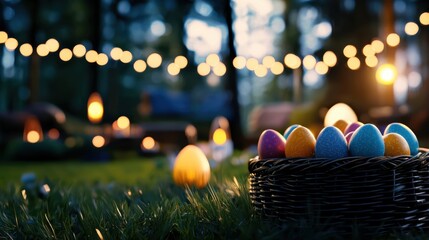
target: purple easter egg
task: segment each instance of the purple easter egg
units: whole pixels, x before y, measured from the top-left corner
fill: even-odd
[[[271,129],[267,129],[262,132],[259,138],[258,143],[258,154],[260,159],[277,158],[285,158],[285,145],[286,141],[284,137],[280,133],[275,130]]]

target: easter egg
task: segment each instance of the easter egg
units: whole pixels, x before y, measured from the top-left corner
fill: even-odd
[[[338,120],[332,125],[338,128],[341,132],[344,132],[345,128],[349,125],[349,122],[345,120],[339,119],[341,120]]]
[[[387,135],[389,133],[397,133],[403,137],[404,137],[407,142],[409,146],[411,155],[415,155],[418,153],[419,143],[417,138],[413,131],[407,126],[405,124],[399,123],[390,123],[386,128],[383,135]]]
[[[404,137],[396,133],[389,133],[385,135],[384,134],[383,138],[385,146],[385,156],[393,156],[406,155],[410,155],[410,149],[408,144]]]
[[[290,158],[305,157],[314,157],[315,146],[316,140],[312,132],[308,128],[301,126],[299,126],[293,130],[286,141],[285,148],[285,153],[286,157]]]
[[[348,124],[343,133],[344,133],[345,137],[348,133],[353,132],[358,128],[364,124],[361,122],[353,122],[349,124]]]
[[[194,145],[187,145],[179,152],[176,158],[173,169],[173,179],[176,184],[180,186],[189,186],[193,185],[199,188],[203,188],[208,184],[210,177],[210,166],[207,158],[203,152],[200,148]]]
[[[350,142],[350,140],[354,132],[354,131],[350,132],[345,135],[345,138],[348,145]]]
[[[333,126],[329,126],[322,129],[317,138],[315,146],[315,155],[317,158],[321,158],[336,159],[346,157],[348,156],[348,146],[345,138],[342,132],[337,128]]]
[[[287,140],[287,139],[290,134],[296,127],[301,126],[298,124],[294,124],[290,126],[285,130],[283,135],[286,140]]]
[[[262,132],[259,138],[258,143],[258,154],[260,159],[275,158],[284,158],[285,156],[285,144],[286,140],[284,138],[280,133],[275,130],[271,129],[267,129]]]
[[[383,138],[380,132],[376,126],[372,124],[364,124],[355,131],[351,137],[349,145],[350,156],[359,156],[370,157],[383,156],[385,149]]]

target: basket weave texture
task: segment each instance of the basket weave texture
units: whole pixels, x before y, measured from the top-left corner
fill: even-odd
[[[331,225],[340,227],[355,224],[365,228],[375,228],[383,230],[393,229],[397,230],[418,228],[425,230],[429,229],[429,153],[420,153],[416,156],[380,157],[367,158],[361,157],[350,157],[333,160],[316,158],[294,159],[283,158],[279,159],[250,159],[248,164],[250,185],[249,190],[251,200],[254,207],[262,215],[278,219],[296,221],[306,216],[315,215],[321,219],[328,221]]]

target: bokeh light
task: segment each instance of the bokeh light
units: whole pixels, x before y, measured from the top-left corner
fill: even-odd
[[[211,67],[215,67],[220,61],[220,57],[216,54],[212,53],[213,54],[209,54],[206,58],[206,63],[210,65]]]
[[[188,64],[188,61],[186,57],[179,55],[180,56],[176,56],[174,62],[177,66],[181,69],[185,68]]]
[[[84,56],[85,56],[86,52],[86,48],[85,46],[81,44],[78,44],[73,47],[73,53],[75,57],[80,58]]]
[[[25,43],[20,46],[19,50],[22,55],[26,57],[30,56],[33,52],[33,48],[30,43]]]
[[[244,69],[246,66],[246,58],[242,56],[236,56],[233,60],[233,66],[237,69]]]
[[[357,116],[354,110],[348,105],[344,103],[338,103],[334,105],[327,111],[327,112],[324,119],[324,126],[333,126],[337,121],[342,120],[346,121],[347,122],[357,122],[358,120]]]
[[[116,61],[121,59],[121,58],[123,51],[122,49],[118,47],[115,47],[111,49],[110,54],[111,58]]]
[[[419,18],[420,23],[423,25],[429,25],[429,12],[425,12],[421,14]]]
[[[224,129],[220,128],[219,128],[215,130],[213,134],[213,142],[218,145],[222,145],[226,143],[227,139],[227,135]]]
[[[348,67],[352,70],[356,70],[360,68],[360,64],[361,64],[359,59],[356,57],[352,57],[348,59],[347,63]]]
[[[100,135],[97,135],[93,137],[92,142],[93,146],[97,148],[100,148],[104,146],[105,144],[105,139],[104,137]]]
[[[153,140],[155,139],[149,136],[148,136],[146,137],[145,137],[142,141],[141,145],[143,149],[150,150],[154,149],[154,148],[156,144],[155,140]]]
[[[265,77],[267,75],[268,71],[266,67],[264,65],[260,64],[261,65],[258,65],[254,71],[255,75],[259,77]]]
[[[147,65],[145,61],[140,59],[138,60],[136,60],[133,65],[135,71],[140,73],[145,71],[147,67]]]
[[[320,75],[324,75],[328,72],[329,68],[327,64],[325,62],[321,61],[320,61],[316,63],[314,70]]]
[[[122,52],[120,59],[121,62],[126,64],[127,63],[131,62],[133,58],[133,56],[131,52],[126,50]]]
[[[285,56],[284,61],[285,65],[290,68],[292,69],[296,69],[300,67],[301,65],[301,60],[297,55],[290,53],[289,53]]]
[[[42,57],[47,56],[49,53],[49,51],[45,44],[39,44],[36,49],[37,54]]]
[[[220,77],[225,75],[227,69],[226,68],[225,64],[224,64],[221,62],[220,62],[215,66],[213,68],[213,72],[215,75]]]
[[[372,48],[375,53],[381,53],[384,49],[384,43],[380,40],[376,39],[371,42],[371,44]]]
[[[259,64],[258,60],[255,58],[248,58],[246,62],[246,68],[251,71],[254,71]]]
[[[357,52],[357,48],[355,46],[351,45],[348,45],[344,47],[343,52],[344,56],[348,58],[351,58],[356,56]]]
[[[363,55],[367,57],[370,56],[375,55],[375,52],[371,44],[367,44],[367,46],[366,44],[362,50]]]
[[[128,117],[124,116],[120,116],[117,120],[117,125],[119,129],[126,129],[130,127],[130,121]]]
[[[273,74],[275,75],[279,75],[283,73],[284,69],[284,65],[280,62],[274,62],[270,69]]]
[[[55,38],[51,38],[47,40],[45,44],[49,51],[50,52],[56,52],[59,48],[60,46],[58,40],[54,39]]]
[[[207,63],[203,62],[198,65],[197,70],[198,74],[202,76],[207,76],[210,72],[210,67]]]
[[[66,48],[65,48],[60,51],[59,56],[62,61],[67,61],[71,60],[71,59],[73,55],[72,51],[70,49]]]
[[[5,41],[5,45],[6,49],[11,50],[9,51],[14,51],[18,46],[18,41],[14,38],[9,38]]]
[[[101,54],[98,54],[96,63],[100,66],[103,66],[107,64],[108,62],[108,58],[107,54],[103,53],[99,53]]]
[[[376,74],[376,78],[379,83],[385,85],[390,85],[394,83],[397,77],[397,70],[395,66],[391,64],[383,64],[377,69]]]
[[[406,23],[406,24],[404,28],[406,34],[412,36],[417,34],[419,30],[419,26],[414,22],[410,22]]]
[[[386,38],[386,42],[389,46],[394,47],[398,46],[400,42],[400,38],[398,34],[394,33],[390,33]]]
[[[30,143],[35,143],[39,142],[41,138],[39,133],[35,130],[30,130],[27,134],[26,140]]]
[[[332,67],[336,65],[337,61],[337,58],[334,52],[330,51],[326,51],[323,56],[323,61],[328,67]]]
[[[149,67],[153,68],[157,68],[161,66],[162,62],[162,58],[160,54],[156,53],[153,53],[149,55],[147,59],[147,63]]]
[[[98,53],[94,50],[91,50],[87,51],[85,55],[85,59],[90,63],[95,63],[97,61],[98,57]]]
[[[274,63],[275,62],[275,58],[273,56],[269,55],[267,56],[265,56],[262,60],[262,65],[263,63],[264,67],[268,68],[272,68],[271,67]]]
[[[180,72],[180,68],[177,64],[173,63],[170,63],[167,68],[168,73],[173,76],[175,76],[179,74]]]
[[[308,55],[303,58],[303,66],[305,69],[310,70],[314,68],[317,62],[316,58],[312,55]]]
[[[365,62],[368,67],[376,67],[378,64],[378,58],[374,55],[370,56],[368,56],[365,58]]]
[[[8,34],[6,32],[2,31],[0,31],[0,44],[5,43],[8,38]]]

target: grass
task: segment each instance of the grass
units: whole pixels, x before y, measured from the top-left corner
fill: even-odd
[[[75,161],[55,162],[30,162],[0,163],[0,239],[280,239],[343,239],[327,225],[305,220],[294,223],[286,223],[271,219],[265,219],[255,212],[250,201],[247,184],[247,167],[245,163],[239,165],[233,164],[229,161],[213,168],[210,184],[205,189],[196,189],[191,187],[183,188],[176,186],[172,181],[168,161],[164,158],[145,159],[134,157],[101,163]],[[32,171],[37,177],[34,181],[20,182],[21,174]],[[358,239],[362,236],[357,233],[348,237]],[[395,235],[382,238],[399,238]],[[415,236],[402,236],[411,239]]]

